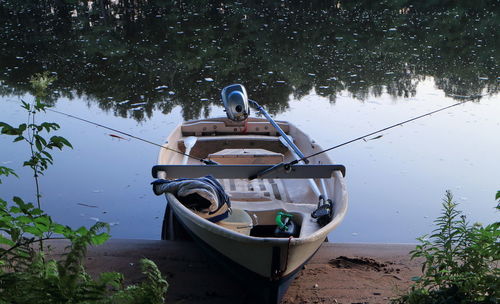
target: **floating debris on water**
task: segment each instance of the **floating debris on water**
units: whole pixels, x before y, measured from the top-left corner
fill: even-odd
[[[91,205],[83,203],[77,203],[77,205],[78,205],[91,208],[97,208],[99,207],[95,205]]]
[[[125,138],[118,135],[112,134],[108,134],[110,137],[115,138],[121,140],[131,141],[130,140],[130,139]]]
[[[208,77],[203,79],[208,82],[212,82],[215,81],[211,78]]]
[[[163,90],[168,88],[168,86],[166,85],[162,85],[157,87],[156,86],[155,90]]]
[[[147,104],[147,102],[141,102],[143,103],[138,103],[130,104],[131,107],[135,107],[142,106]]]
[[[380,138],[384,136],[382,135],[378,135],[378,136],[371,138],[367,139],[363,138],[363,141],[367,142],[367,141],[371,140],[375,140]]]

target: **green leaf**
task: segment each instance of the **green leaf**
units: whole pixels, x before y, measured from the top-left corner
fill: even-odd
[[[23,162],[23,166],[27,167],[31,167],[36,165],[36,161],[33,159],[28,160],[30,161],[25,161]]]
[[[37,111],[45,111],[45,108],[50,107],[49,105],[44,103],[39,100],[37,100],[34,106]]]
[[[0,234],[0,244],[4,244],[6,245],[13,246],[15,245],[15,241],[14,243],[13,241],[9,239],[4,237],[4,236]]]
[[[11,237],[12,241],[16,242],[18,241],[21,234],[21,230],[18,228],[12,228],[9,232],[9,233]]]
[[[26,204],[20,197],[15,196],[14,195],[13,200],[22,210],[26,205]]]
[[[27,216],[21,215],[23,216],[19,216],[15,218],[18,221],[24,224],[28,224],[33,222],[33,220]]]
[[[45,155],[51,162],[52,163],[53,158],[51,154],[46,151],[42,151],[41,153]]]
[[[12,135],[20,135],[23,133],[18,130],[20,129],[15,128],[8,124],[3,122],[0,122],[1,132],[0,132],[1,134]]]
[[[67,146],[71,148],[73,148],[73,147],[69,141],[65,138],[64,137],[60,137],[61,142],[65,144]]]
[[[497,191],[495,198],[496,200],[500,200],[500,191]]]
[[[59,224],[56,223],[53,227],[53,232],[59,234],[63,234],[67,233],[68,229],[71,230],[68,226],[66,226]]]
[[[110,237],[111,236],[107,233],[102,233],[97,235],[96,235],[91,238],[91,240],[92,244],[96,245],[100,245],[107,241]]]
[[[50,226],[52,222],[51,218],[47,215],[43,216],[41,216],[34,219],[34,222],[38,224],[42,224],[46,226]]]
[[[13,206],[12,206],[9,211],[11,212],[9,213],[21,213],[22,211],[19,207]]]
[[[24,226],[24,231],[38,237],[42,237],[43,236],[43,232],[39,229],[37,227],[31,226],[26,226],[25,228]]]
[[[124,279],[124,278],[123,274],[115,272],[104,272],[100,274],[100,281],[104,284],[109,285],[115,288],[115,289],[119,289],[121,286]]]
[[[82,226],[83,227],[78,228],[75,232],[80,235],[84,235],[84,234],[88,233],[88,229]]]
[[[15,172],[13,169],[7,167],[1,166],[0,167],[0,175],[9,176],[9,175],[13,175],[17,177],[19,177]],[[0,182],[1,184],[1,180]]]
[[[64,138],[65,137],[57,136],[52,136],[50,139],[50,144],[62,150],[63,146],[65,145],[71,148],[73,148],[69,141]]]
[[[61,127],[56,123],[43,122],[41,125],[41,127],[45,128],[47,132],[50,132],[52,130],[57,130]]]
[[[30,104],[27,103],[21,100],[22,104],[22,106],[20,106],[28,111],[30,110]]]
[[[37,223],[36,222],[34,227],[41,233],[44,233],[49,232],[50,228],[50,227],[44,224]]]
[[[35,139],[35,145],[38,150],[38,151],[42,151],[43,149],[42,145],[39,139]]]
[[[34,216],[43,214],[43,210],[42,210],[38,208],[35,208],[30,211],[31,215],[35,215]]]

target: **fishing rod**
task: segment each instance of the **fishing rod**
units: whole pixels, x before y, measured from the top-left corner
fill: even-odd
[[[75,119],[94,125],[114,132],[145,142],[167,150],[169,150],[193,159],[197,160],[207,165],[215,165],[218,164],[212,161],[200,158],[193,156],[171,148],[150,141],[133,135],[113,128],[82,118],[69,114],[63,112],[48,108],[47,110],[56,113]]]
[[[249,177],[249,180],[262,177],[279,168],[283,168],[287,171],[293,165],[297,164],[302,161],[307,164],[309,158],[316,156],[357,141],[373,135],[419,119],[465,103],[471,100],[473,100],[486,95],[470,96],[462,96],[460,97],[467,100],[447,106],[438,109],[398,123],[392,125],[364,135],[345,142],[327,149],[305,156],[293,142],[288,137],[282,129],[274,121],[268,113],[255,101],[248,99],[246,89],[240,84],[234,84],[224,88],[221,94],[226,113],[228,118],[234,121],[245,121],[248,117],[250,113],[250,104],[263,114],[285,141],[290,148],[297,156],[295,160],[287,163],[280,163],[270,167]],[[379,138],[380,136],[372,139]]]
[[[472,96],[470,99],[454,104],[444,107],[438,109],[418,116],[398,123],[392,125],[378,130],[364,135],[351,140],[345,142],[329,148],[295,160],[284,165],[288,166],[296,164],[307,159],[318,155],[338,148],[360,140],[365,139],[365,138],[376,134],[393,128],[419,119],[442,111],[447,109],[461,105],[474,99]]]

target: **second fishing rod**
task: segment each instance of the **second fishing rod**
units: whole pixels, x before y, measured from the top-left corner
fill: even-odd
[[[203,163],[207,165],[216,165],[217,163],[210,160],[205,159],[196,157],[174,149],[165,146],[145,139],[128,133],[117,129],[106,126],[102,124],[91,121],[74,115],[68,114],[63,112],[48,108],[49,111],[69,117],[90,124],[127,136],[161,148],[175,152],[187,157],[194,159]]]

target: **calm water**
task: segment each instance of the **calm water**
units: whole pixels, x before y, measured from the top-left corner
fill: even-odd
[[[330,152],[331,157],[347,167],[347,181],[350,198],[350,210],[344,222],[330,237],[336,242],[413,242],[415,238],[431,230],[432,221],[438,214],[445,190],[450,189],[471,221],[490,222],[499,218],[494,209],[494,197],[500,178],[500,124],[498,16],[495,9],[477,7],[475,12],[466,8],[442,9],[414,7],[410,9],[358,2],[357,7],[348,7],[341,2],[315,1],[306,3],[253,5],[238,2],[222,6],[208,1],[160,7],[147,4],[125,7],[120,2],[100,8],[80,5],[61,7],[40,6],[26,2],[9,1],[0,3],[0,120],[14,124],[24,122],[26,116],[19,106],[20,100],[32,101],[28,80],[33,73],[48,70],[58,75],[49,99],[57,110],[77,115],[161,144],[176,125],[186,119],[224,115],[219,100],[220,88],[239,81],[246,86],[251,98],[266,106],[276,118],[293,121],[325,148],[380,128],[459,101],[465,96],[476,96],[474,101],[386,132],[377,140],[361,141]],[[89,225],[98,220],[111,223],[113,237],[159,239],[165,200],[154,196],[149,187],[151,166],[155,164],[158,148],[141,142],[118,140],[108,135],[112,132],[48,112],[43,120],[58,122],[62,128],[60,133],[70,139],[75,149],[55,153],[56,163],[42,179],[43,206],[57,221],[74,226]],[[12,145],[9,138],[1,137],[0,165],[16,168],[22,179],[7,178],[0,187],[0,197],[5,199],[20,194],[27,200],[34,199],[29,171],[20,167],[19,162],[27,158],[27,149],[21,144]]]

